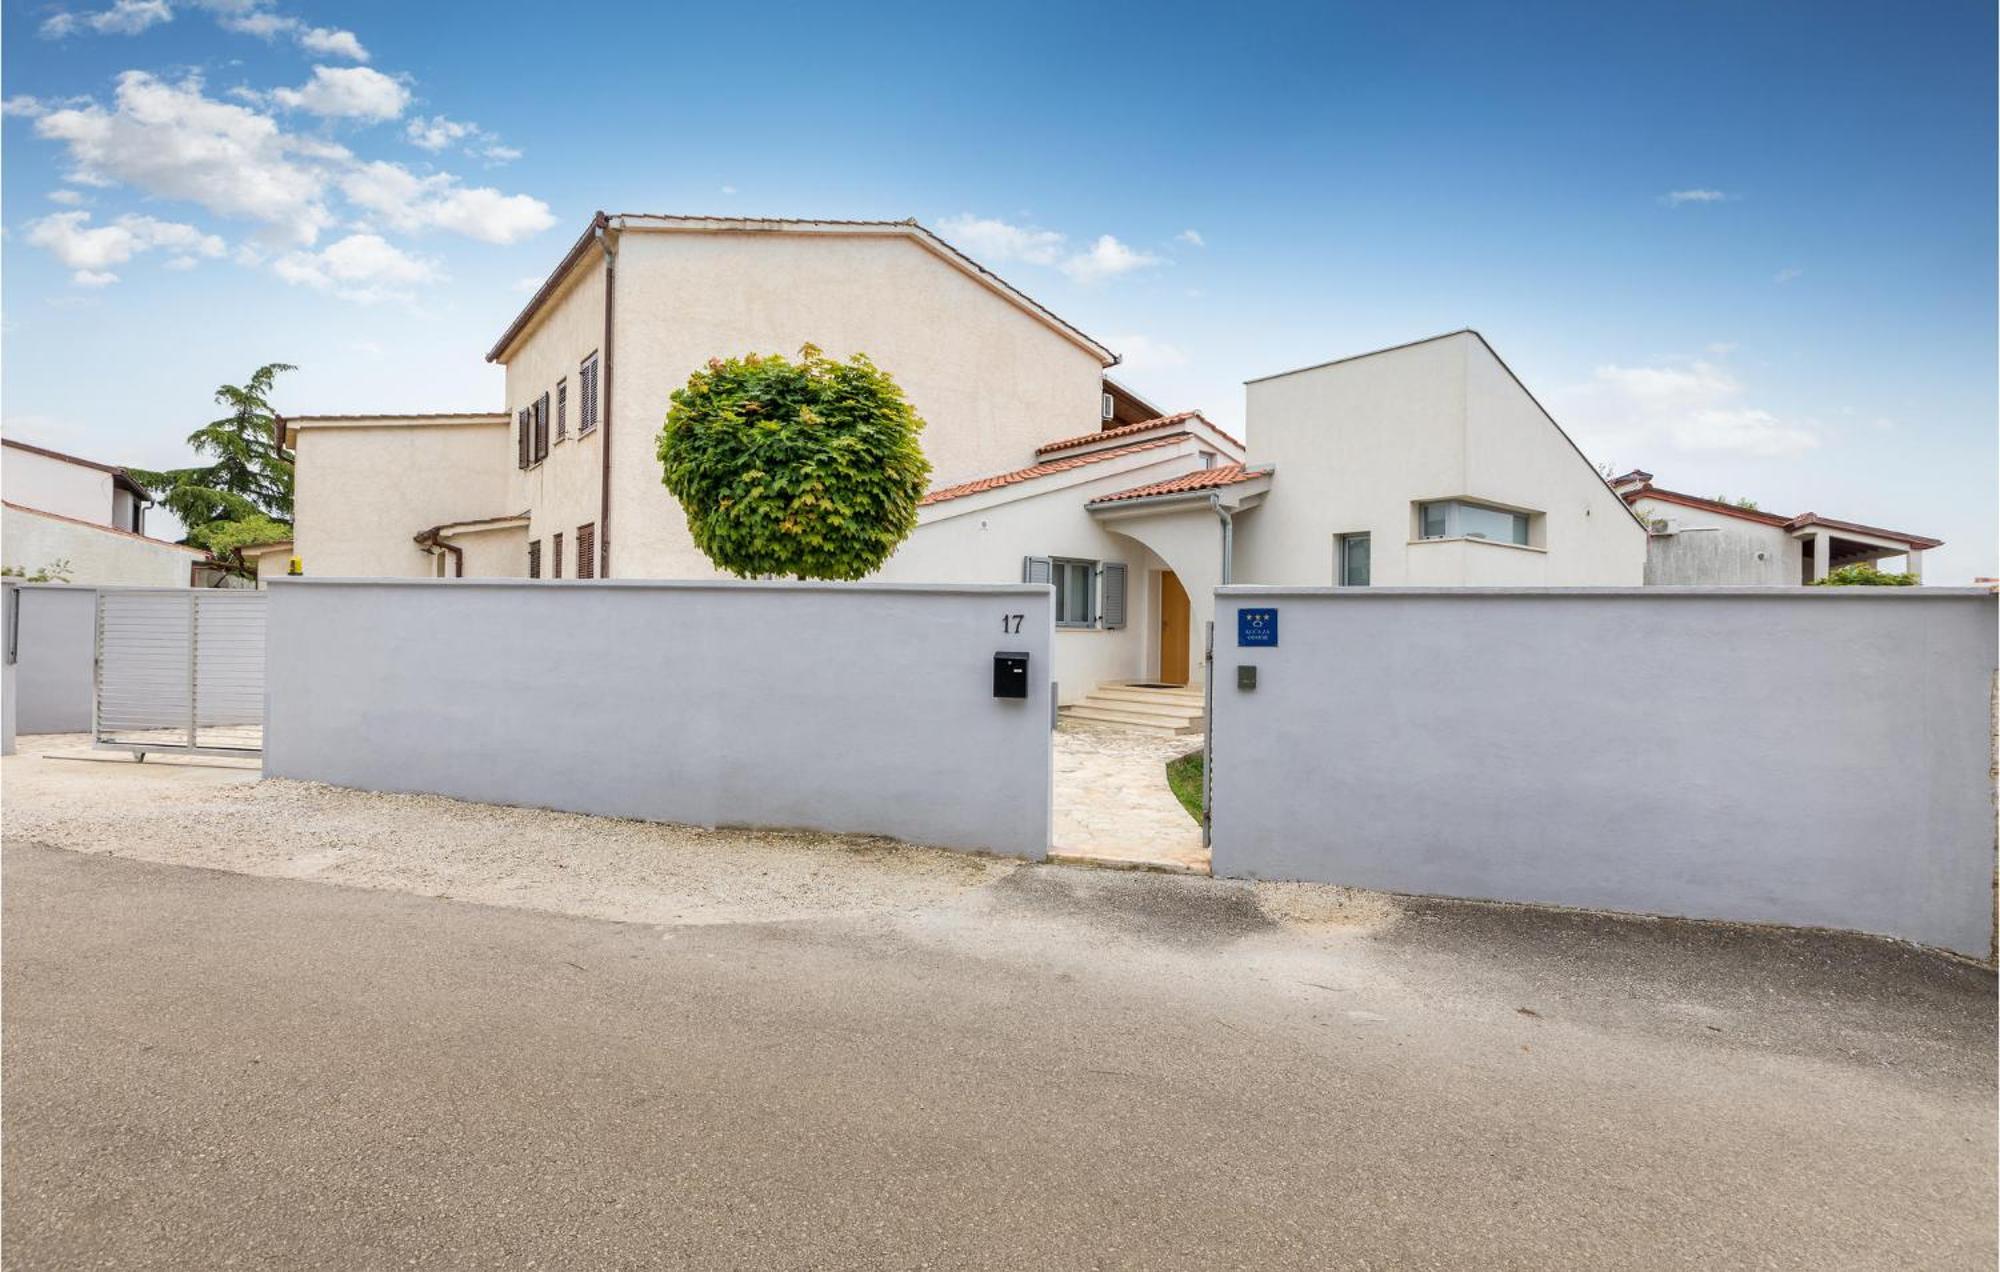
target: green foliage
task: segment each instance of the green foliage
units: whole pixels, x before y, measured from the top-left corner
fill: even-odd
[[[891,375],[860,354],[841,364],[807,344],[796,362],[777,355],[713,359],[676,392],[657,445],[665,485],[681,503],[694,541],[717,567],[742,577],[789,575],[798,578],[852,580],[874,573],[913,528],[931,470],[917,439],[923,426]]]
[[[265,541],[288,537],[293,503],[293,459],[274,434],[276,416],[267,399],[277,374],[294,369],[290,364],[272,363],[258,368],[245,386],[220,385],[214,398],[230,412],[193,432],[186,440],[195,453],[213,460],[206,465],[172,470],[127,470],[151,492],[156,502],[173,513],[188,530],[185,542],[221,553],[210,541],[219,537],[234,547],[259,540],[241,536],[255,532]]]
[[[1871,563],[1860,563],[1831,569],[1825,578],[1813,581],[1812,586],[1916,586],[1921,581],[1915,573],[1886,573],[1880,571]]]
[[[1166,776],[1171,791],[1190,815],[1199,823],[1203,817],[1204,755],[1202,751],[1196,750],[1166,763]]]
[[[1746,498],[1737,498],[1733,499],[1725,495],[1718,495],[1713,497],[1714,502],[1726,504],[1745,510],[1756,511],[1760,505],[1754,499]]]
[[[0,567],[0,577],[13,578],[32,583],[68,583],[74,570],[68,559],[57,559],[41,567],[33,573],[27,572],[23,567],[13,566]]]
[[[236,520],[212,522],[190,533],[189,542],[206,549],[218,557],[226,556],[246,547],[282,541],[291,538],[292,528],[287,524],[258,513]]]

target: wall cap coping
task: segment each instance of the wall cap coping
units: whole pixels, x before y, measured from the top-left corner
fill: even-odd
[[[342,577],[317,578],[287,576],[268,581],[272,589],[300,587],[483,588],[553,588],[572,589],[755,592],[821,592],[854,593],[1053,596],[1052,584],[978,583],[845,582],[812,580],[721,580],[460,578],[443,579]]]
[[[2000,595],[1994,588],[1976,586],[1842,587],[1785,586],[1499,587],[1494,586],[1420,587],[1310,587],[1235,584],[1217,588],[1217,595],[1225,599],[1282,597],[1360,599],[1372,598],[1503,598],[1528,596],[1580,598],[1695,598],[1718,597],[1778,599],[1814,598],[1824,600],[1884,600],[1992,598]]]

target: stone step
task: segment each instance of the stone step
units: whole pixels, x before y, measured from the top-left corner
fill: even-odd
[[[1116,725],[1140,731],[1151,732],[1170,736],[1200,732],[1199,723],[1180,722],[1164,717],[1089,705],[1085,702],[1061,709],[1061,714],[1068,718]]]
[[[1098,691],[1113,690],[1138,693],[1162,697],[1187,698],[1199,701],[1203,696],[1203,688],[1199,683],[1163,688],[1151,687],[1147,685],[1128,682],[1106,682],[1098,687]]]
[[[1151,704],[1198,711],[1204,710],[1204,701],[1201,693],[1187,694],[1176,691],[1162,691],[1114,685],[1104,685],[1092,690],[1088,697],[1114,701]]]
[[[1200,706],[1181,703],[1168,703],[1155,700],[1135,700],[1116,697],[1097,691],[1086,696],[1078,705],[1086,705],[1097,708],[1151,716],[1178,722],[1202,719],[1204,712]]]

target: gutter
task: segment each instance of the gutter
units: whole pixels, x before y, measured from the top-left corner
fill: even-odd
[[[435,556],[441,553],[449,554],[452,567],[450,577],[463,578],[463,549],[442,540],[437,529],[432,529],[415,536],[415,542],[427,549]]]
[[[1220,492],[1209,495],[1209,504],[1220,520],[1222,535],[1221,564],[1220,579],[1223,586],[1231,585],[1233,570],[1233,513],[1223,505]]]
[[[595,236],[602,249],[605,263],[604,330],[600,360],[601,385],[599,430],[600,466],[600,507],[596,532],[598,561],[595,578],[611,578],[611,536],[610,517],[612,490],[611,472],[615,333],[615,271],[616,255],[611,236],[612,223],[600,213],[594,224]]]

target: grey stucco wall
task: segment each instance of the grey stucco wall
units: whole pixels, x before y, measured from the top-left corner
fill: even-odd
[[[367,789],[434,793],[480,801],[705,825],[756,825],[881,834],[921,843],[1039,859],[1047,853],[1051,820],[1052,747],[1049,671],[1053,597],[1048,587],[458,580],[434,581],[279,580],[269,590],[265,774]],[[991,696],[995,651],[1030,653],[1030,697],[1005,701]],[[1018,632],[1001,632],[1004,615],[1021,615]]]
[[[1393,891],[1860,930],[1988,957],[1992,940],[1995,824],[1991,763],[1996,597],[1961,589],[1317,589],[1229,588],[1218,593],[1214,730],[1214,868],[1217,875],[1321,881]],[[1248,605],[1279,609],[1278,647],[1239,648],[1236,611]],[[1237,664],[1258,667],[1257,689],[1237,689]]]
[[[87,732],[91,726],[96,588],[57,584],[39,585],[18,585],[19,640],[13,687],[15,727],[18,734]]]

